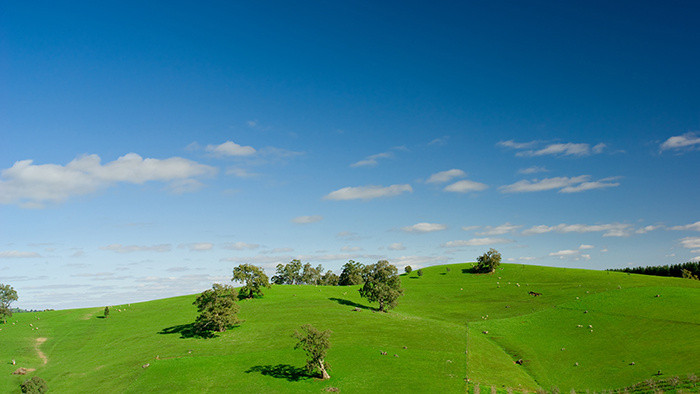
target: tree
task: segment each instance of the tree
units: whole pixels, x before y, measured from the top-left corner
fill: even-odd
[[[264,287],[270,287],[269,280],[267,276],[262,269],[256,266],[248,264],[240,264],[238,267],[234,268],[232,281],[237,281],[245,284],[239,291],[239,298],[252,298],[255,296],[262,296],[263,294],[261,288]]]
[[[3,323],[6,323],[6,318],[12,316],[12,311],[10,308],[11,303],[18,300],[18,296],[16,291],[9,285],[5,285],[0,282],[0,317],[3,321]]]
[[[384,259],[375,264],[366,266],[362,275],[365,284],[359,290],[361,296],[368,299],[371,302],[379,302],[380,306],[378,310],[384,312],[396,306],[398,298],[403,294],[397,268]]]
[[[408,264],[405,268],[405,270],[406,274],[410,274],[412,271],[412,267],[409,265]]]
[[[322,265],[319,265],[315,268],[311,266],[312,265],[308,263],[303,266],[303,271],[301,275],[301,283],[311,285],[316,285],[320,284],[321,275],[323,271]]]
[[[327,286],[337,286],[339,281],[339,276],[334,273],[330,270],[328,270],[321,278],[321,284]]]
[[[285,265],[279,263],[276,267],[276,271],[275,276],[272,277],[272,282],[276,284],[299,284],[301,281],[301,276],[302,264],[300,260],[294,259],[289,263]]]
[[[104,317],[107,318],[109,317],[110,311],[108,306],[107,305],[104,309]]]
[[[46,382],[41,378],[37,376],[33,376],[32,378],[25,381],[20,386],[22,393],[33,393],[31,394],[40,393],[44,393],[48,391],[48,387]]]
[[[422,269],[418,269],[417,271],[417,275],[420,277],[424,276],[423,275],[423,271]]]
[[[331,378],[327,371],[331,368],[325,360],[327,351],[330,347],[330,337],[331,331],[327,330],[320,332],[313,325],[307,324],[301,326],[302,332],[297,331],[292,335],[299,340],[294,349],[302,348],[307,354],[306,367],[308,373],[313,373],[317,368],[320,372],[323,380]]]
[[[201,334],[211,332],[209,331],[223,332],[229,327],[238,323],[237,313],[239,308],[235,302],[237,298],[234,287],[227,285],[222,285],[217,283],[213,285],[212,289],[209,289],[200,294],[193,303],[201,314],[196,319],[194,325],[195,331]]]
[[[358,262],[352,261],[354,260],[351,260],[342,267],[342,271],[339,278],[339,285],[342,286],[356,285],[362,283],[362,272],[364,268],[364,265]]]
[[[489,273],[494,272],[496,268],[500,265],[501,261],[501,254],[497,251],[492,248],[490,250],[477,258],[477,264],[474,268],[475,271],[481,273]]]

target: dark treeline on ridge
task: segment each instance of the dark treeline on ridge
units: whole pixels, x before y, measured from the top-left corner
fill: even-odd
[[[700,262],[688,262],[680,264],[640,267],[631,268],[609,269],[607,271],[613,271],[649,275],[671,277],[676,277],[697,279],[700,275]]]
[[[341,286],[362,284],[362,275],[365,265],[351,260],[343,266],[340,276],[329,270],[324,273],[324,269],[322,265],[315,267],[308,263],[304,264],[299,260],[296,259],[287,264],[278,264],[276,267],[276,273],[271,279],[272,284],[279,284],[298,285],[302,284],[311,285]]]

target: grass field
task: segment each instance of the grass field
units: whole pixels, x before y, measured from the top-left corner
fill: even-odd
[[[387,314],[374,312],[371,305],[359,297],[356,287],[272,286],[261,299],[240,301],[240,325],[209,340],[191,336],[188,330],[196,315],[193,295],[112,307],[109,319],[100,318],[104,307],[16,314],[0,329],[0,375],[0,392],[19,392],[19,383],[34,375],[44,378],[53,392],[134,392],[173,391],[196,392],[319,392],[334,386],[345,392],[468,392],[478,383],[482,389],[559,389],[563,392],[622,388],[646,380],[700,373],[700,281],[606,272],[505,264],[493,275],[468,274],[469,263],[425,268],[423,276],[402,276],[405,293],[396,309]],[[320,381],[303,373],[304,353],[294,349],[293,331],[306,322],[333,331],[328,359],[332,367],[330,381]],[[25,376],[10,375],[18,367],[37,369]],[[537,298],[528,294],[529,290],[543,294]]]

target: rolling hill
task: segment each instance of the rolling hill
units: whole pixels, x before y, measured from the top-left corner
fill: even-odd
[[[469,274],[470,263],[424,268],[421,278],[415,272],[401,276],[405,294],[391,313],[379,313],[357,293],[357,287],[272,286],[262,298],[239,302],[241,324],[211,339],[193,337],[190,330],[196,314],[192,295],[112,307],[109,319],[101,318],[104,307],[16,314],[5,324],[0,324],[1,392],[19,392],[19,383],[34,375],[44,378],[53,392],[142,392],[165,391],[188,392],[317,392],[336,387],[342,392],[402,391],[407,392],[468,392],[475,387],[522,390],[598,391],[626,387],[646,380],[700,374],[700,282],[686,279],[633,275],[623,273],[505,264],[492,275]],[[333,331],[328,359],[332,367],[330,380],[321,381],[304,374],[304,353],[293,348],[292,332],[307,323]],[[11,375],[19,366],[36,370],[25,375]]]

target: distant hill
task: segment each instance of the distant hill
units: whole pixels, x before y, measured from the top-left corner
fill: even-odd
[[[540,388],[567,392],[622,388],[646,381],[678,377],[688,385],[687,375],[700,373],[700,281],[610,272],[505,264],[493,274],[480,275],[468,273],[471,263],[423,268],[423,275],[402,275],[405,294],[391,313],[377,313],[357,292],[358,286],[342,287],[275,285],[261,298],[239,302],[241,325],[208,340],[190,336],[190,329],[196,315],[192,295],[126,305],[110,306],[110,318],[101,318],[105,307],[15,314],[1,329],[0,392],[19,392],[19,383],[34,375],[44,378],[52,392],[276,392],[321,392],[335,388],[343,392],[473,392],[477,383],[482,392]],[[333,331],[328,359],[332,367],[330,381],[320,381],[304,374],[304,353],[294,349],[293,331],[306,323]],[[19,367],[37,369],[26,375],[10,375]]]

